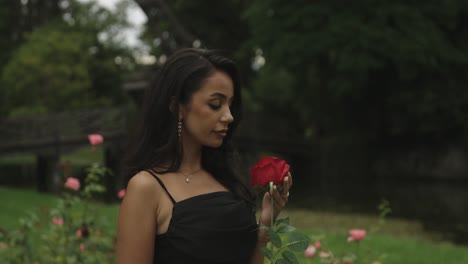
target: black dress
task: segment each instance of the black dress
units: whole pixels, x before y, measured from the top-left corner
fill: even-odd
[[[258,227],[256,223],[255,213],[251,205],[230,192],[224,191],[215,192],[199,195],[177,202],[173,198],[163,183],[152,171],[149,171],[166,192],[173,203],[172,217],[166,233],[157,235],[155,239],[155,245],[154,264],[187,264],[191,263],[210,264],[248,264],[256,246]]]

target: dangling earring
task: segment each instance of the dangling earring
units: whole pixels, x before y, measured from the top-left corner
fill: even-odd
[[[181,138],[182,124],[181,120],[179,120],[178,123],[178,135],[180,141]]]

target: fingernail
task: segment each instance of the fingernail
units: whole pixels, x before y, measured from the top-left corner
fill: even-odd
[[[285,176],[284,181],[288,181],[289,179],[290,178],[286,177]]]

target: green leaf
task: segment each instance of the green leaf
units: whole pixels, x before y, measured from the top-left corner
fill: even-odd
[[[273,245],[278,248],[281,247],[282,243],[280,236],[274,231],[271,228],[269,231],[270,240]]]
[[[306,236],[306,235],[299,232],[295,232],[290,235],[286,241],[287,245],[288,248],[294,251],[298,251],[297,252],[303,251],[307,248],[310,243],[310,238]]]
[[[288,263],[293,264],[299,264],[297,257],[291,252],[289,251],[285,251],[281,253],[283,257]]]
[[[277,232],[280,233],[289,233],[295,230],[296,230],[296,228],[292,226],[288,225],[284,225],[286,226],[282,226],[278,228]]]
[[[277,264],[289,264],[289,262],[283,259],[279,259],[273,263]]]
[[[277,219],[274,223],[275,226],[279,226],[280,224],[284,224],[289,225],[289,217],[284,217],[286,218],[281,218]]]
[[[271,250],[266,247],[265,247],[261,248],[261,250],[262,254],[266,257],[271,261],[273,256]]]

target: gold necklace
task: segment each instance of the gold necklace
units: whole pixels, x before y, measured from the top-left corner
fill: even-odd
[[[185,180],[186,183],[190,183],[190,181],[189,177],[197,173],[202,170],[201,168],[191,173],[185,174],[187,173],[183,173],[181,170],[180,173],[185,176],[186,179]]]

